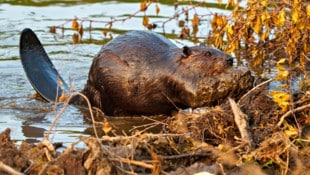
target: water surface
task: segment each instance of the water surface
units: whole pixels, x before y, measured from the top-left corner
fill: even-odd
[[[22,1],[7,0],[0,3],[0,74],[1,78],[0,89],[0,132],[7,128],[11,128],[12,132],[12,139],[19,141],[24,140],[31,142],[36,142],[42,140],[44,135],[49,129],[61,107],[55,109],[54,105],[35,98],[35,92],[28,81],[21,64],[19,56],[19,42],[20,32],[26,27],[31,28],[35,31],[45,48],[51,59],[66,82],[73,82],[72,88],[77,91],[81,90],[86,82],[89,68],[93,57],[97,53],[104,42],[105,38],[102,33],[102,28],[106,27],[104,23],[100,23],[93,22],[91,34],[88,32],[89,22],[84,22],[85,29],[82,42],[79,44],[72,44],[72,35],[74,31],[70,30],[71,25],[70,21],[75,17],[82,19],[88,19],[104,21],[108,21],[114,16],[121,18],[133,13],[138,10],[140,5],[136,2],[106,1],[92,1],[88,0],[72,1],[54,1],[50,0],[40,1],[27,1],[26,3]],[[54,142],[61,142],[70,143],[78,140],[77,136],[84,135],[89,135],[93,133],[90,122],[88,113],[79,109],[74,106],[70,106],[60,119],[56,127],[52,131],[52,138]],[[119,22],[113,23],[112,35],[115,37],[120,33],[129,30],[146,30],[142,24],[142,19],[143,13],[139,13],[138,15],[124,22]],[[145,122],[140,119],[127,118],[128,119],[115,119],[111,121],[120,129],[128,130],[134,125],[138,125]],[[160,5],[160,15],[156,18],[152,18],[153,21],[164,21],[174,14],[175,10],[172,4],[165,3]],[[230,12],[221,8],[213,8],[214,4],[209,8],[197,8],[196,10],[199,14],[224,13]],[[174,32],[177,34],[180,30],[176,25],[177,21],[173,20],[165,25],[165,30],[168,34]],[[205,24],[201,27],[198,34],[203,41],[209,28],[208,21],[201,21]],[[57,26],[64,23],[65,31],[63,36],[59,29],[56,34],[49,33],[49,26]],[[193,43],[183,40],[175,39],[172,41],[181,46],[185,44],[192,45]],[[155,6],[150,6],[146,14],[156,16],[155,10]],[[160,27],[154,31],[161,32],[164,30]],[[182,5],[177,8],[181,9]],[[210,15],[207,19],[211,19]]]

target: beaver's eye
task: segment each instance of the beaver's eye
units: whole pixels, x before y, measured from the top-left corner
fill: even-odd
[[[208,57],[212,56],[211,52],[210,51],[206,51],[204,54],[204,56]]]

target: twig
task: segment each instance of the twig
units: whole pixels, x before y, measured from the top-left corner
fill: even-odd
[[[257,89],[274,80],[275,79],[270,79],[268,80],[267,80],[259,84],[253,88],[245,94],[239,99],[237,104],[239,105],[241,101],[251,93]]]
[[[233,99],[229,98],[228,99],[230,104],[234,115],[234,119],[237,126],[241,135],[241,138],[246,142],[249,144],[251,150],[253,147],[253,140],[251,135],[249,131],[248,118],[248,116],[242,112],[240,108],[239,108],[237,104]]]
[[[304,105],[297,108],[289,111],[285,113],[285,114],[281,116],[280,120],[277,124],[277,127],[280,127],[284,121],[285,118],[296,112],[298,112],[308,108],[310,108],[310,104],[306,104],[308,105]]]
[[[124,158],[109,158],[109,160],[114,161],[125,163],[134,165],[149,169],[154,169],[154,166],[150,164],[145,163],[141,161],[132,160]]]
[[[189,153],[177,155],[167,156],[163,156],[161,157],[165,160],[176,159],[180,159],[184,158],[197,156],[202,157],[206,157],[211,155],[212,154],[197,152],[199,153]]]
[[[15,170],[11,167],[5,164],[1,161],[0,162],[0,169],[1,169],[7,172],[8,173],[12,174],[13,175],[22,175],[24,174]]]
[[[45,136],[48,141],[49,134],[50,136],[51,131],[55,126],[58,121],[67,108],[70,103],[71,100],[74,96],[79,95],[86,100],[91,117],[92,121],[93,129],[94,129],[94,133],[98,141],[99,142],[100,142],[99,139],[96,129],[95,125],[95,121],[92,110],[90,101],[88,99],[85,95],[79,92],[73,92],[66,100],[62,109],[57,115],[51,125],[50,128]]]
[[[113,137],[109,136],[103,136],[102,135],[101,140],[106,141],[110,141],[110,142],[126,140],[131,139],[135,139],[139,138],[137,136],[142,134],[139,133],[131,136],[117,136]],[[168,137],[172,137],[183,136],[190,135],[190,133],[178,134],[156,134],[146,133],[141,135],[145,136],[143,137],[146,138],[151,138]]]

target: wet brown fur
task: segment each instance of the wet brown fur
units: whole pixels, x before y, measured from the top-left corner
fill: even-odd
[[[82,92],[90,99],[92,105],[101,109],[108,115],[127,114],[168,114],[173,110],[178,108],[199,107],[205,105],[209,105],[219,99],[227,97],[230,91],[239,86],[239,78],[245,77],[243,82],[245,90],[251,86],[251,80],[249,72],[245,71],[241,72],[233,71],[227,72],[232,75],[232,79],[226,77],[226,70],[232,69],[232,58],[221,51],[204,46],[185,47],[179,48],[163,36],[149,31],[132,31],[117,37],[102,47],[100,51],[93,61],[89,74],[89,79],[85,88]],[[225,80],[225,84],[227,79],[235,86],[221,87],[220,81]],[[216,86],[219,86],[221,92],[217,92]],[[77,99],[77,103],[83,103],[81,99]],[[209,85],[214,87],[208,87]]]

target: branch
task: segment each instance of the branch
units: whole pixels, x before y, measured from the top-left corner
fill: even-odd
[[[248,117],[247,115],[243,113],[234,100],[230,98],[228,98],[230,105],[232,109],[234,115],[234,119],[237,126],[241,135],[242,140],[243,140],[249,144],[250,148],[251,150],[253,146],[253,141],[250,131],[249,133]]]
[[[15,175],[22,175],[24,174],[15,170],[11,167],[5,164],[1,161],[0,162],[0,169],[1,169],[10,174]]]
[[[301,106],[295,109],[291,110],[287,112],[282,116],[281,116],[280,120],[277,124],[277,127],[280,127],[284,121],[285,118],[296,112],[298,112],[308,108],[310,108],[310,104],[306,104],[308,105]]]
[[[275,79],[271,79],[267,80],[261,83],[254,87],[240,98],[238,101],[238,106],[240,103],[240,101],[241,103],[244,98],[245,100],[245,96],[246,97],[251,93],[257,89],[274,80]]]
[[[128,164],[130,165],[134,165],[149,169],[154,169],[154,166],[150,164],[148,164],[144,162],[140,161],[132,160],[125,158],[109,158],[109,160],[114,161],[115,161]]]

